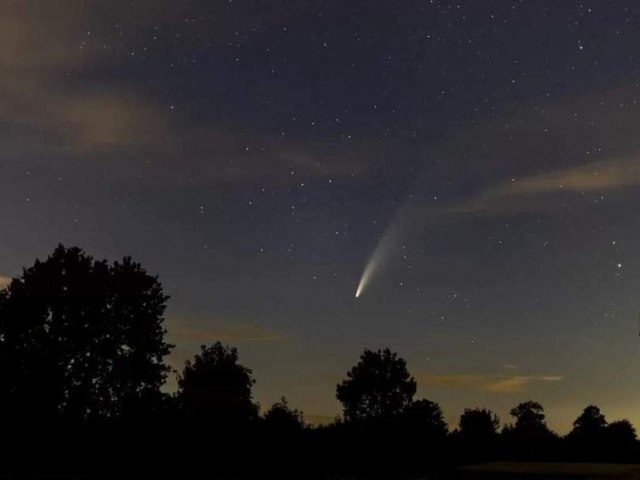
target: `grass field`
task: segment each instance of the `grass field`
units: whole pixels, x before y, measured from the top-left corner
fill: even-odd
[[[465,467],[459,470],[459,478],[466,480],[540,480],[544,479],[555,480],[633,480],[640,480],[640,465],[600,464],[543,463],[496,462],[477,466]]]

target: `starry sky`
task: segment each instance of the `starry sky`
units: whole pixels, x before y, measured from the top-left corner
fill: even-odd
[[[564,434],[585,405],[596,403],[611,420],[626,416],[640,428],[640,340],[637,333],[640,296],[640,6],[637,1],[477,0],[450,1],[280,0],[0,0],[0,284],[61,243],[80,246],[97,258],[117,259],[128,254],[159,277],[171,298],[166,320],[169,340],[177,345],[169,361],[178,368],[200,345],[218,340],[239,347],[241,361],[255,371],[255,398],[265,407],[284,395],[312,421],[322,422],[340,413],[334,387],[364,348],[390,347],[406,359],[419,384],[418,395],[439,402],[452,424],[465,407],[489,406],[507,422],[509,407],[531,398],[545,405],[551,427]],[[358,299],[355,291],[366,268],[372,271]]]

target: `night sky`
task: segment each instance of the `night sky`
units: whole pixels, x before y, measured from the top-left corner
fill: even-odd
[[[503,0],[432,1],[66,0],[1,0],[0,7],[0,273],[3,283],[59,244],[80,246],[93,256],[115,260],[128,254],[160,278],[171,299],[166,318],[169,340],[177,345],[169,361],[177,368],[203,344],[218,340],[239,347],[241,362],[252,368],[258,381],[253,392],[263,408],[284,395],[312,421],[328,420],[340,413],[334,387],[364,349],[388,346],[405,358],[419,384],[418,395],[440,403],[452,424],[465,407],[493,407],[506,422],[508,409],[523,400],[534,399],[545,405],[551,427],[564,434],[585,405],[598,404],[609,420],[626,417],[640,427],[640,254],[640,6],[637,1]],[[366,277],[359,298],[354,297],[364,271]]]

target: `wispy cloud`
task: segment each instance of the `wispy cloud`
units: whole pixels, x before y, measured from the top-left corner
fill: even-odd
[[[104,146],[126,146],[149,142],[166,135],[166,115],[150,101],[139,96],[117,90],[103,82],[79,83],[68,89],[76,76],[87,66],[111,62],[112,49],[96,49],[86,24],[86,18],[91,7],[88,2],[73,0],[62,10],[54,5],[27,0],[4,6],[0,24],[0,61],[6,67],[0,80],[0,119],[40,132],[55,145],[61,143],[67,147],[79,148],[84,151]]]
[[[274,135],[271,131],[247,133],[240,125],[230,129],[228,119],[211,114],[205,118],[190,115],[188,109],[145,87],[123,89],[119,78],[110,78],[108,72],[132,67],[140,55],[152,55],[153,47],[146,53],[123,47],[120,39],[107,32],[91,31],[89,17],[101,18],[108,24],[117,24],[116,31],[157,31],[159,24],[168,29],[176,22],[178,8],[171,2],[159,2],[141,7],[128,6],[126,15],[121,7],[84,0],[68,0],[63,10],[53,3],[24,0],[5,5],[0,16],[0,63],[4,67],[0,79],[0,121],[13,125],[11,141],[20,149],[25,145],[59,152],[64,161],[83,161],[83,167],[100,178],[123,177],[155,184],[175,186],[232,183],[299,183],[301,178],[350,176],[365,169],[367,154],[357,154],[355,147],[342,148],[337,155],[335,145],[311,145],[290,135]],[[223,44],[226,36],[237,36],[237,30],[229,28],[211,33]],[[291,13],[289,9],[275,8],[268,24],[274,25],[282,15]],[[220,9],[219,16],[228,15],[225,9],[210,5],[208,9]],[[95,70],[104,74],[96,77]],[[85,165],[88,156],[92,161]]]
[[[503,375],[499,374],[491,375],[463,374],[447,374],[443,375],[431,374],[422,374],[417,377],[419,384],[454,389],[468,389],[496,393],[517,393],[525,391],[528,387],[535,383],[546,382],[558,382],[563,380],[563,377],[558,375]]]
[[[640,186],[640,154],[638,157],[601,160],[573,167],[560,169],[534,175],[511,179],[488,188],[478,196],[472,199],[452,208],[453,212],[470,213],[485,211],[502,211],[514,209],[522,209],[523,205],[519,200],[527,199],[530,210],[537,201],[540,205],[540,197],[544,195],[562,192],[601,192],[622,188]]]

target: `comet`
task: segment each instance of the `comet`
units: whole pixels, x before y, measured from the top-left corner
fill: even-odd
[[[373,252],[369,258],[359,281],[354,298],[359,298],[364,292],[373,280],[388,262],[390,255],[393,251],[393,246],[397,244],[398,238],[400,235],[402,221],[405,216],[399,212],[384,233],[377,244]]]
[[[375,279],[379,277],[392,260],[393,252],[398,252],[404,242],[418,230],[438,219],[442,212],[428,205],[416,205],[411,194],[398,210],[381,237],[372,253],[369,257],[359,281],[355,294],[356,299],[360,298]]]
[[[375,271],[380,264],[376,261],[376,250],[369,260],[364,270],[357,287],[355,295],[355,298],[359,298],[368,284]]]

